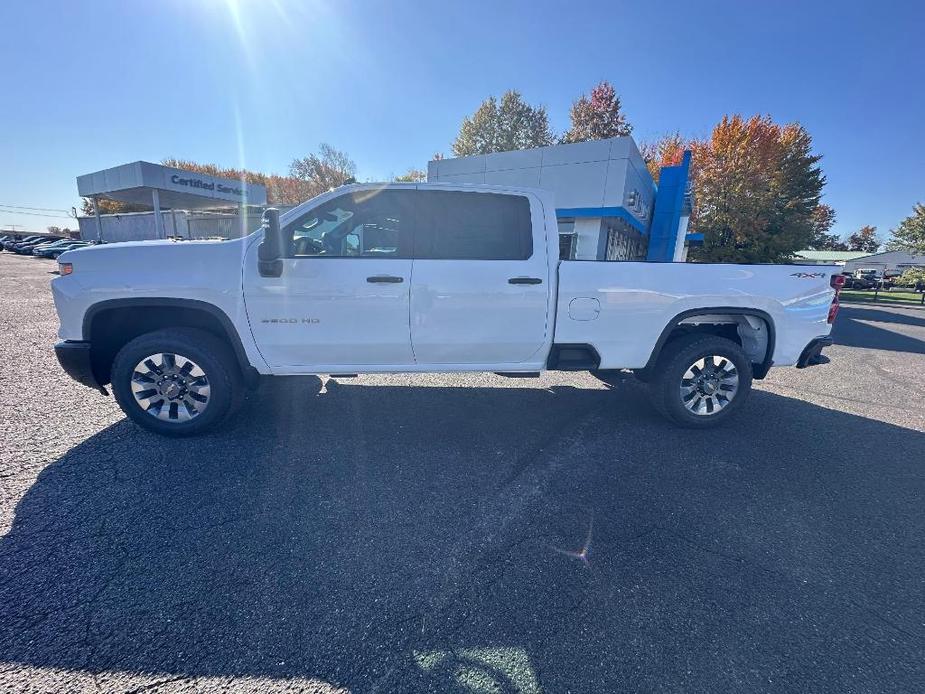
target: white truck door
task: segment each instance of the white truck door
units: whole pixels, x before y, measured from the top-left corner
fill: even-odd
[[[414,189],[355,191],[330,199],[285,226],[284,237],[293,239],[280,278],[261,277],[256,264],[257,243],[252,246],[245,266],[244,291],[248,317],[256,344],[265,360],[277,373],[300,373],[378,365],[400,366],[413,364],[409,323],[413,199]]]
[[[411,334],[415,360],[419,365],[434,364],[522,364],[538,358],[537,353],[545,345],[550,284],[543,212],[539,202],[528,196],[487,192],[422,189],[416,192],[417,223],[415,228],[414,261],[411,288]]]

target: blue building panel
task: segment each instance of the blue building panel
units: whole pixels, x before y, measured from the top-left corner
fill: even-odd
[[[631,213],[623,207],[589,207],[585,208],[556,208],[556,217],[560,219],[567,218],[601,218],[614,217],[623,219],[644,236],[649,232],[645,225],[641,222]]]
[[[685,151],[680,166],[662,167],[657,191],[648,247],[647,260],[654,262],[669,262],[673,260],[680,227],[681,219],[684,214],[684,204],[689,179],[691,152]]]

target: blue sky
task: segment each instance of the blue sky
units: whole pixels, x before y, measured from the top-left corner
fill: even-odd
[[[862,2],[555,3],[470,0],[466,2],[349,2],[345,0],[199,0],[54,2],[14,0],[0,4],[1,52],[5,86],[0,118],[0,204],[65,209],[78,204],[75,179],[79,174],[138,159],[157,161],[170,156],[285,174],[290,161],[327,141],[356,160],[359,178],[380,180],[413,166],[424,167],[435,151],[448,153],[461,120],[487,96],[515,87],[532,103],[546,104],[555,130],[567,129],[570,102],[604,78],[614,83],[639,142],[676,129],[687,135],[705,135],[724,113],[767,113],[780,122],[799,120],[813,135],[828,181],[825,198],[838,212],[836,231],[844,235],[866,223],[878,226],[883,237],[925,197],[925,52],[922,35],[925,7],[922,3]],[[12,223],[36,230],[69,220],[0,212],[0,229]]]

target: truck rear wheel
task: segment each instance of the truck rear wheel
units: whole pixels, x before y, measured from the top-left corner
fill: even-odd
[[[752,383],[752,369],[750,361],[738,344],[726,338],[712,335],[691,335],[669,343],[657,361],[649,386],[652,402],[658,411],[676,424],[691,428],[708,428],[724,422],[742,406],[750,391]]]
[[[241,377],[232,353],[229,347],[209,332],[188,328],[162,329],[142,335],[126,344],[116,355],[111,372],[112,387],[117,402],[128,417],[142,427],[156,433],[169,436],[189,436],[202,433],[220,423],[242,396]]]

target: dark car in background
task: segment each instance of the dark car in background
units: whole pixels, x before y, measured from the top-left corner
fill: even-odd
[[[37,235],[31,235],[19,238],[13,236],[3,242],[3,249],[9,251],[13,251],[14,247],[20,244],[31,242],[44,237]]]
[[[68,238],[57,238],[50,241],[44,242],[32,247],[31,252],[32,255],[39,255],[44,251],[50,249],[57,248],[78,242],[74,239]]]
[[[31,254],[33,248],[42,244],[45,243],[58,240],[61,237],[41,236],[31,241],[19,243],[14,246],[12,250],[17,254],[26,255]]]
[[[65,243],[60,244],[53,244],[49,246],[33,249],[33,255],[35,256],[56,259],[63,253],[67,251],[90,246],[95,244],[91,242],[75,240],[69,240]]]
[[[843,287],[844,289],[867,290],[873,289],[877,286],[877,282],[876,278],[869,276],[855,276],[848,274],[844,274],[845,280]]]

